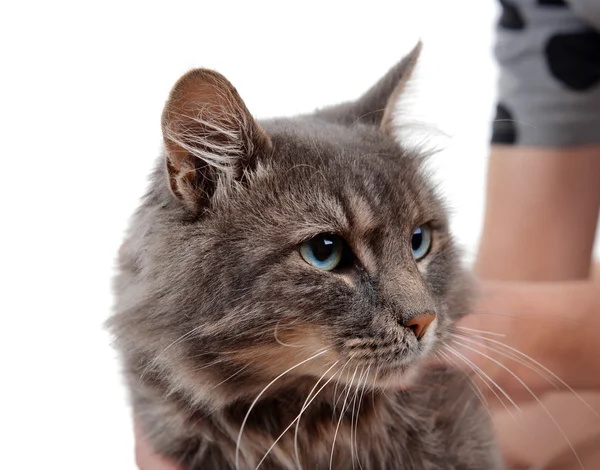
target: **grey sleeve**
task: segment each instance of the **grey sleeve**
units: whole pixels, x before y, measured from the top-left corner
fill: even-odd
[[[496,116],[493,125],[492,142],[498,144],[550,147],[574,146],[600,143],[600,1],[592,0],[500,0],[502,8],[497,28],[497,39],[494,52],[499,66],[498,101]]]

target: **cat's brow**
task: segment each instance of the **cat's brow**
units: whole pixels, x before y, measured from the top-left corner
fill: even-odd
[[[381,222],[374,209],[365,196],[354,192],[348,192],[345,196],[345,210],[349,219],[348,240],[351,244],[356,255],[368,271],[374,272],[377,264],[373,250],[373,237],[381,234]]]
[[[376,215],[368,201],[361,195],[354,193],[347,194],[348,210],[351,212],[349,217],[352,222],[352,229],[354,233],[360,237],[364,237],[368,233],[377,227],[378,223]]]

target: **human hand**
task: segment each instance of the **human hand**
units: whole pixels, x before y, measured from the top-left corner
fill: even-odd
[[[600,389],[600,307],[600,278],[596,277],[590,281],[535,283],[486,282],[481,285],[481,293],[472,314],[458,322],[452,345],[444,353],[451,363],[470,370],[479,379],[482,392],[491,397],[499,396],[506,402],[531,399],[556,387],[566,389]]]

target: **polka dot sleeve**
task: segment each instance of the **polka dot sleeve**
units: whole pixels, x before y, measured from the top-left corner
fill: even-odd
[[[600,23],[600,0],[574,0],[570,3],[563,0],[501,0],[501,13],[498,21],[495,54],[499,67],[498,102],[493,127],[492,142],[498,144],[552,147],[571,146],[600,143],[600,32],[595,25]]]

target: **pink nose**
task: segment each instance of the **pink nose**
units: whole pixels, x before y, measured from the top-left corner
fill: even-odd
[[[431,313],[424,313],[416,316],[410,319],[405,325],[406,327],[411,329],[414,333],[417,339],[419,340],[423,337],[427,330],[430,325],[436,317],[436,315]]]

